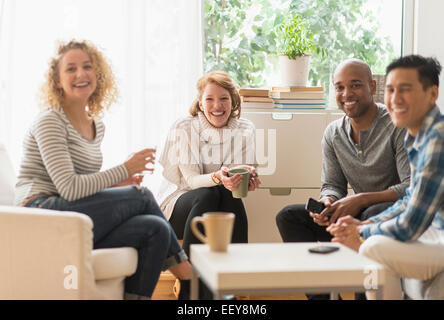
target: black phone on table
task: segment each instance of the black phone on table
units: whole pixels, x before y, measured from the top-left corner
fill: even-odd
[[[326,254],[334,252],[340,249],[338,248],[340,247],[330,246],[320,245],[322,246],[313,247],[308,249],[309,251],[309,252],[313,253],[322,254]]]

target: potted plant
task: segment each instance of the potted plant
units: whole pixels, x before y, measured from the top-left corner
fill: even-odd
[[[300,14],[296,14],[287,17],[284,22],[277,26],[276,31],[276,38],[278,43],[279,65],[280,74],[282,85],[294,87],[301,86],[306,86],[308,78],[310,59],[312,52],[319,54],[326,55],[326,50],[316,46],[313,40],[313,35],[308,26],[308,22]]]

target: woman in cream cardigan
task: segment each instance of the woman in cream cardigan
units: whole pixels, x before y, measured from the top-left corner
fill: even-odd
[[[247,217],[242,200],[233,198],[231,191],[237,188],[241,181],[240,173],[229,178],[228,173],[229,168],[241,166],[248,168],[250,172],[249,191],[253,191],[259,186],[260,181],[255,172],[255,127],[249,120],[240,118],[241,102],[239,94],[234,83],[226,73],[221,71],[213,71],[200,78],[197,83],[198,96],[189,110],[190,116],[176,121],[171,129],[159,160],[163,168],[164,181],[161,188],[159,200],[161,208],[171,224],[179,239],[183,239],[183,248],[189,255],[189,245],[200,242],[191,231],[190,225],[193,218],[207,212],[221,211],[235,213],[235,219],[232,239],[233,243],[246,243],[248,239]]]

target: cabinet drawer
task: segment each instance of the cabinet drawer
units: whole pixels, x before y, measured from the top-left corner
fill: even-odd
[[[295,204],[297,203],[304,204],[310,196],[316,199],[319,197],[319,189],[299,189],[277,188],[272,188],[270,189],[258,189],[253,192],[249,192],[247,197],[243,199],[248,219],[249,242],[253,243],[262,242],[282,242],[279,232],[276,225],[276,216],[279,211],[289,204]]]
[[[308,187],[320,187],[321,157],[321,141],[327,122],[327,114],[321,112],[317,113],[266,113],[244,112],[243,116],[255,123],[257,136],[256,145],[256,153],[259,164],[262,184],[263,187],[289,187],[293,188]]]

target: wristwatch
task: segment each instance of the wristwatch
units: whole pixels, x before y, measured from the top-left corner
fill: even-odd
[[[216,172],[214,172],[211,174],[211,178],[213,182],[217,185],[223,184],[222,183],[222,181],[216,176]]]
[[[362,245],[362,242],[363,244],[365,240],[366,240],[363,236],[362,232],[359,230],[359,226],[358,228],[358,233],[359,239]]]

